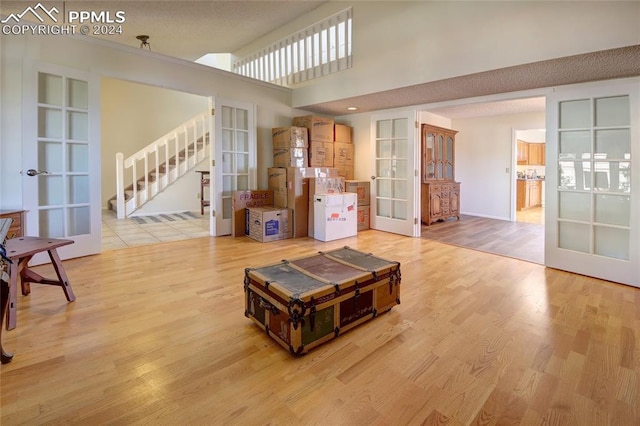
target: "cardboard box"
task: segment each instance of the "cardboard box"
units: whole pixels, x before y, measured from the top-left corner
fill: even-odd
[[[246,208],[247,222],[249,230],[248,236],[251,238],[261,242],[267,242],[291,238],[291,230],[289,224],[289,210],[273,207],[255,207],[255,208]]]
[[[317,141],[313,140],[309,142],[309,166],[314,167],[334,167],[334,146],[333,142],[329,142]]]
[[[246,191],[234,191],[232,199],[232,208],[233,212],[232,219],[232,236],[235,237],[243,236],[247,234],[246,223],[246,214],[245,210],[247,207],[251,208],[256,207],[273,206],[274,202],[274,194],[272,190],[250,190]]]
[[[362,206],[358,205],[357,210],[357,230],[360,231],[370,229],[370,205]]]
[[[274,206],[286,208],[287,206],[287,168],[268,168],[268,189],[273,191],[274,195]]]
[[[315,167],[301,168],[290,167],[286,168],[274,168],[268,168],[268,189],[274,191],[274,205],[287,208],[294,208],[296,203],[295,198],[300,197],[304,194],[304,202],[308,202],[308,178],[338,177],[338,170],[334,168]]]
[[[314,198],[314,238],[325,242],[357,235],[357,196],[353,193],[344,193],[340,194],[317,194]]]
[[[314,235],[314,212],[313,199],[316,194],[322,194],[341,193],[345,192],[345,181],[343,177],[326,177],[324,178],[309,178],[309,203],[308,226],[308,236],[313,237]]]
[[[340,124],[334,124],[334,141],[344,143],[353,143],[352,138],[352,127],[346,125]]]
[[[334,134],[334,120],[330,118],[308,115],[310,116],[293,117],[293,126],[304,127],[308,129],[308,140],[311,141],[333,142]]]
[[[273,148],[308,148],[308,131],[306,127],[290,126],[292,127],[284,127],[272,128],[272,136]]]
[[[354,167],[352,166],[335,166],[334,169],[336,169],[338,174],[338,175],[346,179],[344,180],[353,180],[354,178]]]
[[[349,143],[334,142],[334,166],[338,167],[347,166],[354,167],[354,145]]]
[[[313,167],[301,168],[289,167],[287,168],[268,168],[268,175],[269,189],[274,191],[274,205],[286,208],[291,209],[292,213],[290,217],[292,220],[292,236],[295,238],[308,236],[308,217],[309,205],[308,201],[309,181],[309,177],[337,177],[337,170],[330,168]]]
[[[273,148],[273,163],[274,167],[306,167],[308,163],[308,148]]]
[[[358,199],[358,206],[370,204],[370,181],[345,180],[345,192],[357,193]]]

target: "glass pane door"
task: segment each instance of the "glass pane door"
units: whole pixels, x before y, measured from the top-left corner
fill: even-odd
[[[89,145],[88,82],[40,72],[38,88],[38,124],[37,145],[38,155],[36,176],[38,181],[38,215],[39,235],[43,237],[62,238],[91,234],[89,170]]]
[[[216,192],[215,215],[215,235],[230,235],[232,228],[232,200],[234,192],[255,189],[256,152],[253,106],[251,105],[234,103],[229,101],[218,101],[215,110],[215,143],[211,145],[214,151],[215,165],[215,178],[212,190]]]
[[[25,114],[22,175],[27,235],[49,238],[61,238],[73,240],[75,244],[62,247],[59,252],[63,259],[101,252],[100,130],[99,112],[99,78],[93,75],[42,64],[39,68],[26,71],[25,78],[34,83],[25,85],[24,98],[28,104]],[[48,262],[47,256],[35,256],[33,264]]]
[[[416,146],[414,142],[416,138],[412,120],[405,114],[400,116],[392,116],[374,119],[372,123],[374,137],[373,144],[375,153],[374,158],[372,181],[372,228],[407,235],[413,236],[415,232],[414,225],[417,215],[414,201],[416,197],[415,190],[419,176],[415,163],[416,155]],[[428,167],[424,172],[429,173]]]
[[[611,97],[559,102],[560,127],[558,131],[558,188],[559,204],[558,217],[559,239],[558,247],[590,254],[629,260],[631,172],[630,96]]]
[[[556,165],[547,164],[548,190],[547,228],[546,243],[546,265],[624,283],[640,286],[640,270],[637,266],[638,246],[638,203],[632,196],[640,191],[631,169],[638,168],[637,137],[637,120],[632,119],[637,108],[637,90],[610,90],[602,89],[584,93],[581,97],[563,97],[561,93],[548,101],[548,131],[554,138],[549,157],[555,158]]]

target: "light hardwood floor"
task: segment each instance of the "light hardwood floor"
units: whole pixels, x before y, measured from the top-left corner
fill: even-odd
[[[5,348],[15,351],[14,361],[1,367],[1,424],[244,425],[411,425],[415,424],[632,425],[640,424],[640,293],[638,289],[542,267],[537,264],[417,238],[408,238],[376,231],[366,231],[353,238],[326,243],[306,238],[262,244],[245,238],[202,238],[108,251],[102,254],[63,262],[78,300],[68,304],[59,288],[32,284],[32,295],[18,298],[18,328],[3,334]],[[244,317],[243,269],[346,245],[402,263],[401,305],[296,359]]]

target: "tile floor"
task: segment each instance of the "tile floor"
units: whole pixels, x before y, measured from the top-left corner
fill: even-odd
[[[209,218],[207,213],[203,217],[199,212],[186,212],[178,214],[173,214],[117,219],[115,212],[111,210],[102,210],[102,240],[103,250],[107,250],[172,241],[209,236]]]

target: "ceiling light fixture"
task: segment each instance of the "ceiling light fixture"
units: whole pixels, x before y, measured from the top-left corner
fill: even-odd
[[[140,48],[144,48],[147,47],[149,51],[151,51],[151,47],[149,41],[148,43],[148,39],[151,38],[147,35],[139,35],[135,37],[141,41]]]
[[[346,110],[351,111],[356,111],[358,108],[354,106],[351,106],[346,108],[348,109]]]

